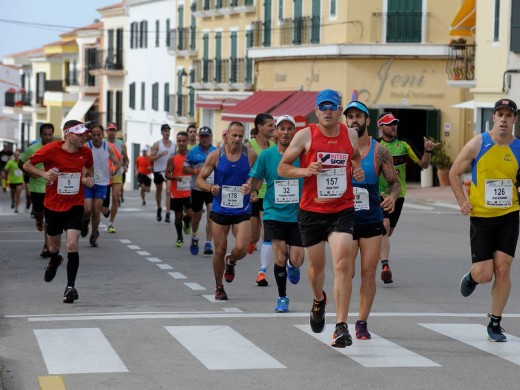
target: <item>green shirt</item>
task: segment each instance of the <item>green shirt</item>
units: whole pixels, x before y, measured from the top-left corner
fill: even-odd
[[[31,192],[40,193],[46,193],[46,179],[42,177],[34,178],[30,176],[29,183],[29,188]],[[23,152],[20,156],[20,160],[24,163],[30,159],[34,154],[37,151],[43,146],[41,141],[32,145]],[[43,171],[45,169],[43,163],[40,163],[35,166]]]
[[[9,184],[23,184],[24,182],[23,176],[23,172],[18,166],[18,162],[14,160],[9,160],[6,165],[5,164],[4,170],[8,172],[8,178]]]
[[[262,152],[267,149],[262,148],[257,142],[256,139],[251,139],[249,142],[251,146],[252,149],[257,153],[258,157],[259,157]],[[265,181],[264,182],[264,183],[260,188],[258,192],[258,198],[262,199],[266,196],[265,195],[267,188]],[[271,147],[275,145],[275,143],[269,140],[269,146]]]

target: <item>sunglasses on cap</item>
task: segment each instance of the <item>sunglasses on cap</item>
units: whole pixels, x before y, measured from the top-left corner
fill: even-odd
[[[335,104],[322,104],[318,106],[319,111],[320,111],[324,112],[328,110],[333,111],[337,111],[339,108],[339,106]]]

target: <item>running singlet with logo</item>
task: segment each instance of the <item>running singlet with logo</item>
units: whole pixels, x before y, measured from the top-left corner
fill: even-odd
[[[58,178],[47,188],[44,205],[48,209],[59,212],[66,211],[77,205],[83,206],[84,202],[84,187],[81,181],[83,177],[82,172],[84,167],[89,168],[93,166],[93,158],[91,150],[86,145],[76,153],[69,153],[62,148],[64,141],[56,141],[43,146],[30,158],[30,162],[34,165],[39,163],[43,163],[46,171],[56,167],[60,172]]]
[[[226,156],[224,147],[219,149],[219,159],[215,169],[215,184],[220,186],[220,192],[213,198],[212,211],[226,215],[238,215],[251,214],[251,210],[250,195],[243,195],[241,191],[242,185],[246,183],[249,178],[250,166],[248,156],[247,147],[243,146],[240,158],[236,161],[229,161]]]
[[[418,163],[420,153],[412,146],[413,144],[405,139],[397,138],[390,142],[385,141],[381,137],[377,141],[389,150],[393,158],[394,166],[396,170],[401,189],[399,197],[406,197],[406,170],[407,156],[415,163]],[[379,181],[379,191],[389,194],[389,188],[388,184],[383,176],[380,176]]]
[[[376,149],[378,142],[371,138],[369,152],[362,158],[362,168],[366,177],[361,183],[354,179],[352,180],[355,199],[355,225],[365,224],[383,221],[383,212],[380,206],[381,198],[379,192],[379,176],[376,167]]]
[[[190,197],[191,193],[191,175],[182,173],[183,166],[187,156],[179,154],[175,154],[173,157],[173,169],[172,176],[179,176],[183,177],[181,181],[172,180],[170,188],[172,198],[183,198]]]
[[[315,124],[310,124],[311,142],[310,148],[300,156],[300,166],[306,168],[313,162],[322,160],[322,172],[315,176],[305,177],[300,208],[306,211],[321,213],[333,213],[354,207],[352,184],[352,170],[351,161],[353,150],[346,125],[339,123],[339,135],[335,137],[326,137]]]
[[[482,146],[477,156],[471,166],[471,172],[472,176],[470,188],[470,195],[469,200],[473,207],[470,216],[477,217],[498,217],[519,210],[517,184],[517,177],[520,165],[520,141],[516,138],[510,145],[504,146],[496,145],[493,141],[490,134],[486,132],[482,134]]]

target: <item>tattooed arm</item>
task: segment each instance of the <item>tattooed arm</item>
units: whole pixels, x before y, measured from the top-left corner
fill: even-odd
[[[389,195],[382,193],[381,195],[383,199],[380,205],[383,209],[383,210],[391,213],[394,210],[395,202],[399,196],[401,189],[396,170],[393,163],[393,159],[388,149],[377,143],[376,152],[376,166],[378,169],[378,175],[382,174],[388,184],[389,191]]]

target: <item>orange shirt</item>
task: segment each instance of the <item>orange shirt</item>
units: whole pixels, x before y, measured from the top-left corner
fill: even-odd
[[[148,175],[152,173],[150,157],[148,154],[146,157],[142,156],[139,156],[136,160],[136,162],[139,174]]]
[[[185,198],[191,196],[191,174],[183,174],[182,171],[186,157],[186,155],[176,154],[172,157],[173,159],[173,169],[172,176],[181,176],[183,177],[182,181],[178,181],[174,180],[171,181],[171,198]]]

